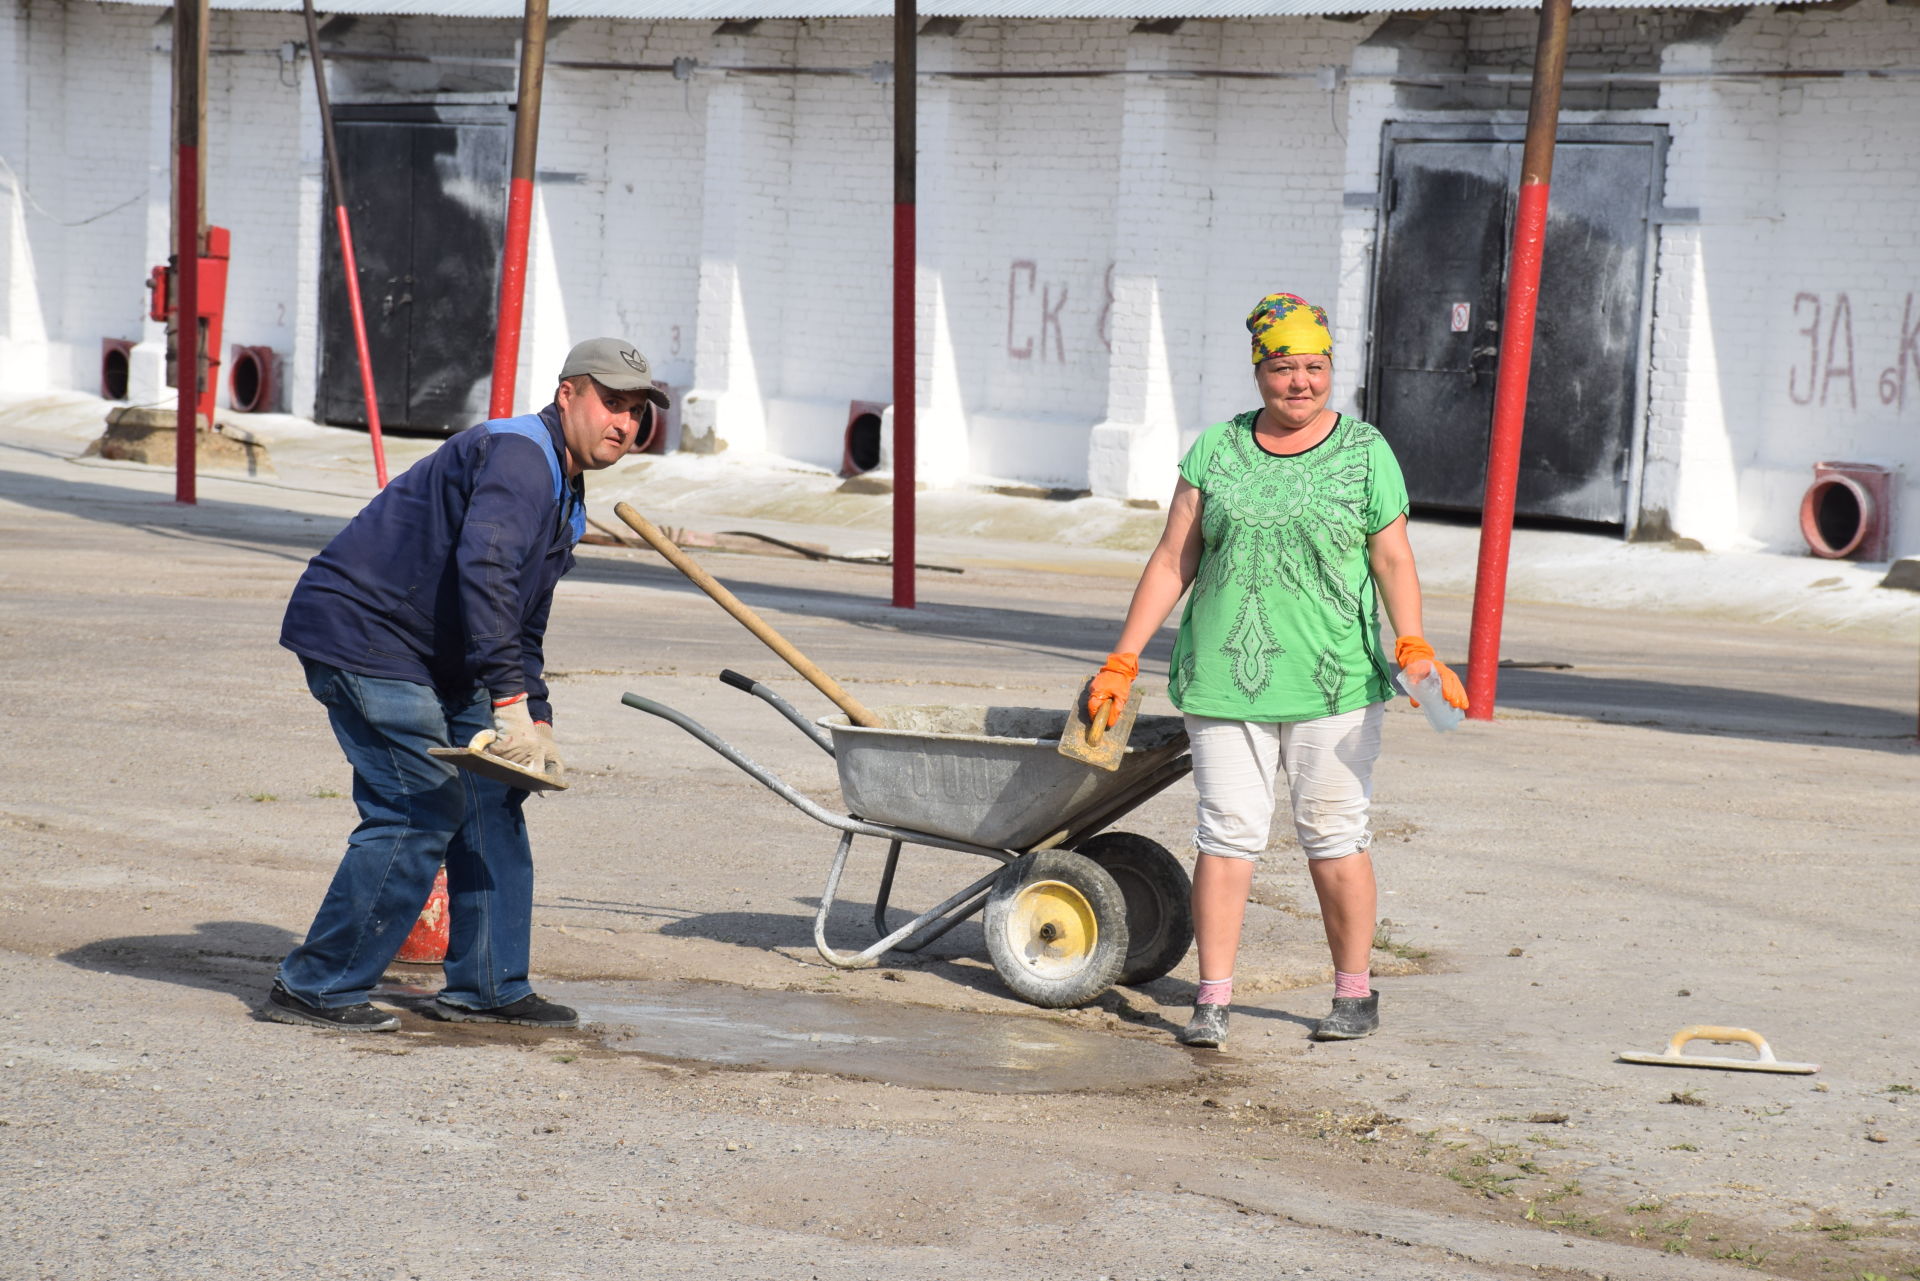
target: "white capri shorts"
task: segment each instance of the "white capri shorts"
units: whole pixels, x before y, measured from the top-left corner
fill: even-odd
[[[1200,853],[1255,861],[1268,845],[1274,811],[1277,769],[1285,769],[1296,835],[1309,859],[1337,859],[1369,848],[1373,838],[1368,826],[1372,772],[1381,748],[1384,704],[1374,704],[1343,714],[1306,721],[1274,724],[1185,716],[1199,798],[1195,842]]]

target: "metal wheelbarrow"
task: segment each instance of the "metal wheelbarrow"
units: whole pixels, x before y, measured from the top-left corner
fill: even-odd
[[[840,969],[872,968],[887,951],[914,953],[981,911],[990,961],[1015,996],[1041,1007],[1083,1005],[1116,983],[1139,984],[1161,977],[1181,962],[1191,943],[1190,881],[1184,867],[1165,847],[1141,835],[1106,829],[1192,771],[1183,722],[1175,716],[1141,716],[1121,765],[1110,773],[1064,757],[1056,750],[1066,713],[1026,707],[905,706],[876,709],[882,728],[855,726],[842,714],[812,722],[773,689],[729,669],[719,679],[770,704],[837,763],[847,815],[824,809],[682,712],[631,692],[621,702],[677,725],[808,816],[841,833],[816,913],[813,936],[821,957]],[[900,927],[888,930],[886,916],[901,850],[910,844],[984,856],[999,866]],[[856,835],[889,842],[872,917],[879,940],[860,951],[841,950],[828,943],[827,924]]]

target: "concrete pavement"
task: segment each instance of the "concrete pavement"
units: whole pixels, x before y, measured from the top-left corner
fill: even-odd
[[[669,1060],[582,1034],[453,1029],[408,1015],[395,1036],[353,1041],[250,1020],[274,961],[304,928],[353,819],[343,764],[275,633],[298,569],[365,497],[349,484],[290,486],[294,456],[276,444],[279,480],[202,477],[199,507],[177,508],[163,472],[69,461],[77,430],[8,420],[0,435],[0,685],[17,763],[0,810],[0,967],[15,1005],[3,1024],[10,1250],[20,1276],[894,1276],[1255,1277],[1299,1273],[1390,1277],[1899,1275],[1916,1268],[1918,1035],[1898,983],[1915,962],[1913,664],[1902,601],[1834,622],[1809,606],[1766,623],[1658,593],[1662,608],[1516,600],[1507,631],[1507,671],[1501,720],[1437,737],[1404,705],[1391,708],[1377,796],[1384,1032],[1354,1045],[1314,1046],[1302,1030],[1326,1005],[1324,949],[1298,852],[1281,832],[1255,880],[1233,1040],[1182,1084],[1021,1097],[895,1086],[859,1071],[718,1071],[682,1048]],[[811,712],[820,700],[650,553],[591,548],[556,600],[549,658],[574,790],[536,806],[536,965],[543,980],[620,985],[672,983],[833,998],[910,1036],[919,1010],[1006,1020],[1037,1015],[1005,994],[972,924],[885,969],[843,975],[817,961],[809,928],[832,838],[698,744],[618,703],[631,688],[684,708],[824,803],[837,803],[832,764],[766,709],[712,679],[727,665],[767,678]],[[705,562],[864,701],[1061,703],[1110,643],[1140,551],[1006,537],[989,548],[959,527],[928,538],[969,572],[923,578],[923,609],[890,610],[881,569],[721,554]],[[1784,1057],[1823,1063],[1813,1079],[1678,1071],[1615,1063],[1691,1021],[1759,1027]],[[1162,1050],[1192,997],[1192,960],[1165,979],[1050,1018],[1077,1032]],[[924,906],[977,871],[958,855],[905,860],[897,901]],[[1183,854],[1192,793],[1175,788],[1126,824]],[[864,929],[879,850],[859,852],[835,930]],[[1440,586],[1429,607],[1444,652],[1463,639],[1467,600]],[[647,504],[692,525],[704,505],[661,486]],[[1444,533],[1415,531],[1430,585],[1444,579]],[[841,551],[867,526],[792,519],[778,529],[831,531]],[[1688,565],[1722,558],[1627,548]]]

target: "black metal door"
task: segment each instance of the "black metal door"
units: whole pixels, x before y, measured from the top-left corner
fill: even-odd
[[[1512,165],[1506,146],[1483,142],[1400,144],[1391,151],[1387,227],[1375,307],[1371,418],[1395,448],[1414,503],[1450,508],[1477,508],[1483,487],[1492,408],[1493,378]]]
[[[454,432],[486,418],[510,146],[505,112],[487,109],[342,108],[337,111],[336,132],[356,251],[360,287],[383,426]],[[321,369],[317,415],[322,422],[364,427],[366,416],[329,192],[323,263]]]
[[[1514,196],[1522,149],[1515,139],[1487,137],[1389,142],[1387,215],[1377,282],[1369,412],[1399,455],[1414,504],[1441,509],[1478,510],[1482,504]],[[1629,463],[1638,409],[1646,254],[1659,151],[1653,136],[1601,141],[1568,140],[1563,133],[1555,163],[1516,505],[1517,513],[1620,525],[1627,520]]]

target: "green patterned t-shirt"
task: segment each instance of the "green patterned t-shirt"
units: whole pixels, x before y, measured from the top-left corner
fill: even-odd
[[[1202,554],[1179,628],[1171,665],[1169,696],[1179,709],[1195,716],[1258,722],[1293,722],[1344,713],[1394,696],[1379,639],[1375,592],[1368,565],[1366,540],[1407,511],[1408,499],[1401,470],[1388,444],[1372,425],[1341,415],[1325,440],[1299,455],[1270,455],[1254,439],[1255,409],[1207,429],[1181,461],[1181,477],[1201,491]]]

